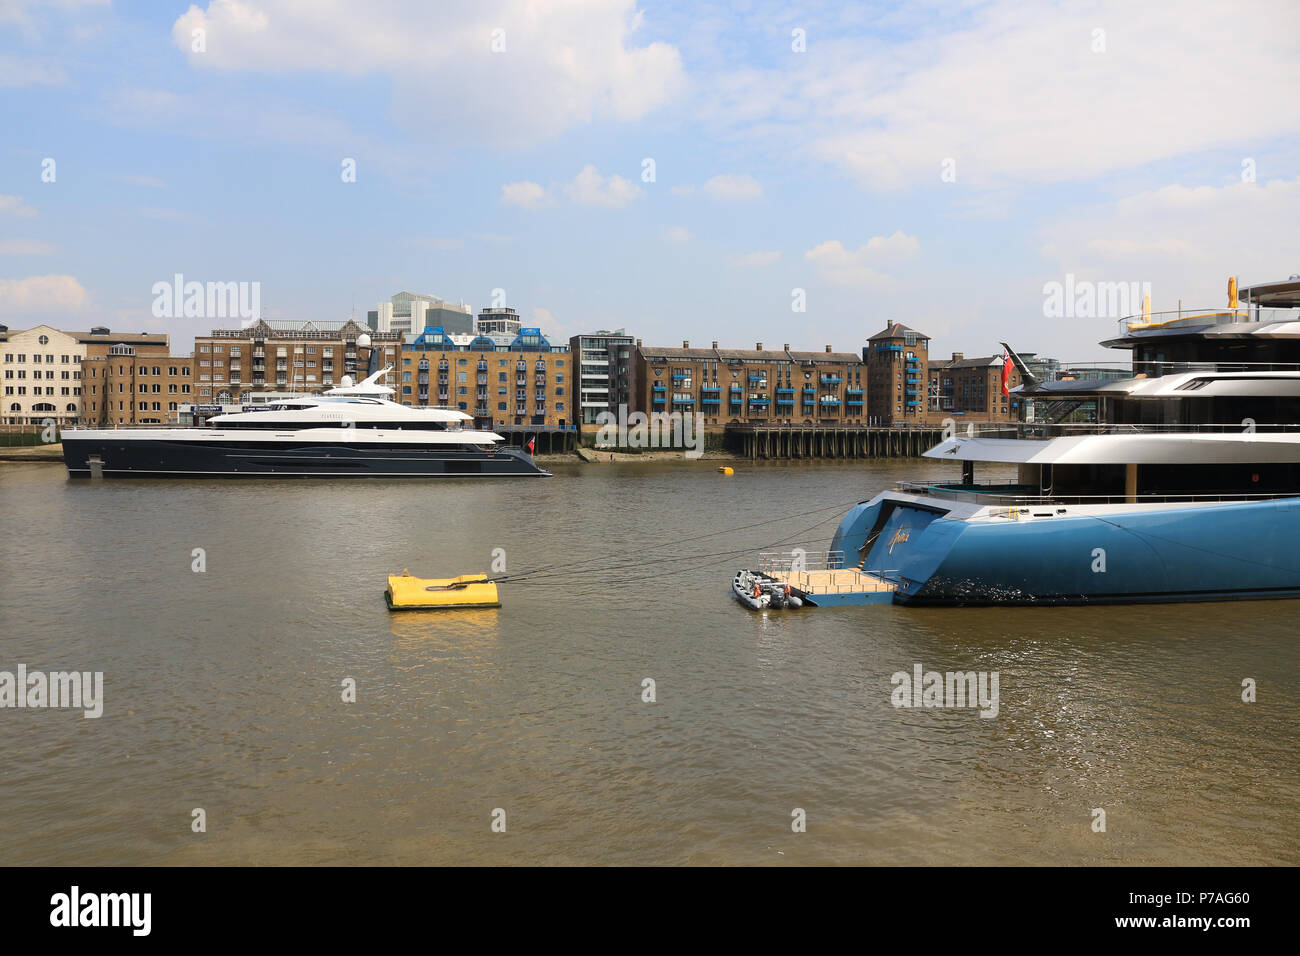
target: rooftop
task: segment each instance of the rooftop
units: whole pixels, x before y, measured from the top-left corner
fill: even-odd
[[[861,356],[857,353],[825,351],[799,351],[783,349],[729,349],[713,347],[708,348],[640,346],[640,351],[645,360],[652,363],[694,359],[732,361],[776,362],[787,361],[804,364],[823,362],[836,364],[861,362]]]
[[[944,360],[930,360],[930,369],[957,369],[987,367],[1001,367],[1004,361],[1001,355],[984,357],[954,359]]]
[[[883,330],[869,337],[868,341],[873,341],[881,339],[902,338],[904,334],[910,332],[916,335],[920,339],[928,340],[929,337],[904,324],[896,322],[892,322]]]

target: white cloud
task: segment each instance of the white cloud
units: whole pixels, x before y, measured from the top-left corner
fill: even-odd
[[[31,27],[35,19],[28,14],[32,8],[56,9],[66,13],[71,13],[86,7],[105,7],[109,5],[110,0],[0,0],[0,23],[11,22]]]
[[[67,81],[67,75],[58,63],[45,62],[29,58],[20,58],[0,53],[0,88],[14,88],[41,85],[64,85]]]
[[[770,266],[780,259],[781,255],[780,251],[756,251],[732,257],[730,261],[732,265],[744,268],[760,268]]]
[[[429,3],[425,0],[396,0],[367,4],[330,4],[328,10],[299,0],[211,0],[205,10],[193,5],[172,24],[173,41],[196,69],[246,70],[262,73],[330,70],[350,76],[379,75],[390,78],[394,94],[390,116],[409,129],[442,128],[459,136],[509,145],[550,137],[568,128],[600,119],[635,121],[674,97],[685,85],[678,49],[661,41],[635,45],[634,36],[642,23],[633,1],[536,3],[531,0],[489,0]],[[205,30],[206,52],[191,51],[193,30]],[[495,30],[503,30],[504,51],[492,52]]]
[[[1105,258],[1116,259],[1142,256],[1179,257],[1186,256],[1191,250],[1190,244],[1184,240],[1175,238],[1141,241],[1125,238],[1115,239],[1095,239],[1088,241],[1086,247],[1088,251],[1096,253]]]
[[[663,234],[663,238],[668,241],[681,243],[689,241],[691,237],[689,231],[684,226],[673,226],[665,230]]]
[[[0,240],[0,255],[42,255],[53,254],[56,250],[55,244],[44,240],[32,239],[9,238]]]
[[[1192,308],[1222,304],[1227,275],[1237,274],[1242,284],[1283,278],[1300,272],[1300,255],[1294,242],[1294,223],[1300,219],[1300,176],[1266,183],[1234,183],[1223,187],[1170,185],[1123,198],[1115,202],[1071,211],[1068,215],[1043,225],[1043,255],[1052,264],[1044,282],[1068,273],[1091,280],[1151,282],[1153,310],[1175,309],[1179,299]]]
[[[173,134],[228,141],[235,139],[261,143],[303,144],[323,149],[340,158],[354,156],[358,136],[345,121],[317,106],[289,99],[265,87],[254,93],[240,93],[215,84],[193,93],[179,93],[165,89],[135,87],[113,90],[105,94],[105,115],[112,123],[133,128],[162,128]],[[386,148],[359,165],[360,175],[367,176],[373,169],[401,169],[399,158]],[[204,123],[184,123],[185,117],[204,115]],[[421,151],[420,162],[427,171],[429,161],[427,154]]]
[[[46,275],[17,279],[0,279],[0,316],[21,315],[26,313],[77,310],[84,308],[89,302],[89,297],[85,289],[75,277],[67,275]]]
[[[20,196],[0,194],[0,215],[11,215],[26,218],[31,218],[37,216],[37,210],[25,204]]]
[[[701,81],[700,119],[751,139],[765,137],[773,152],[788,156],[791,143],[807,142],[806,153],[844,168],[870,189],[941,185],[941,163],[954,158],[957,184],[994,185],[1074,181],[1209,149],[1240,150],[1244,159],[1263,142],[1300,133],[1300,64],[1300,38],[1294,5],[1284,0],[1210,0],[1191,9],[1175,3],[1134,4],[1117,0],[1083,4],[1026,7],[1017,0],[995,0],[946,18],[940,9],[896,43],[869,36],[826,36],[794,69],[740,70]],[[1236,50],[1249,50],[1250,69],[1214,69]],[[1094,52],[1094,29],[1104,29],[1104,52]]]
[[[162,123],[181,115],[193,107],[193,102],[183,95],[164,89],[134,87],[111,91],[106,97],[108,115],[116,122],[128,125],[136,125]]]
[[[706,182],[702,188],[705,194],[712,198],[722,200],[747,200],[760,198],[762,194],[762,187],[755,178],[747,174],[722,174],[713,177]]]
[[[633,182],[615,174],[605,177],[600,174],[594,165],[589,164],[582,169],[571,183],[566,185],[565,192],[571,201],[585,205],[597,205],[612,208],[622,207],[643,195],[643,189]]]
[[[527,181],[503,184],[500,202],[504,205],[511,205],[529,209],[533,209],[547,204],[551,201],[547,190],[539,184]]]
[[[677,185],[670,188],[670,193],[677,196],[689,196],[693,195],[695,191],[695,187],[692,185],[686,184],[688,185]]]
[[[531,311],[531,325],[539,328],[552,345],[566,344],[568,339],[578,330],[571,328],[570,323],[557,320],[550,309],[542,307],[534,307]]]
[[[883,286],[891,282],[891,277],[876,268],[901,262],[914,256],[919,251],[919,242],[916,237],[905,234],[900,230],[888,237],[873,237],[855,250],[848,250],[838,239],[825,242],[804,253],[805,260],[817,266],[828,281],[838,285]]]

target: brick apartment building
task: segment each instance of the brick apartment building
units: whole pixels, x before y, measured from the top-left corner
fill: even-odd
[[[919,425],[927,422],[927,404],[926,392],[929,382],[929,337],[896,321],[869,338],[861,354],[868,374],[868,418],[873,425]]]
[[[704,415],[705,425],[750,424],[864,424],[866,370],[859,354],[836,352],[828,345],[823,352],[793,351],[787,343],[781,350],[765,350],[760,342],[753,350],[721,349],[716,341],[708,348],[692,348],[688,340],[679,348],[643,346],[638,339],[635,355],[635,410],[646,412],[698,412]]]
[[[96,329],[81,339],[86,353],[81,363],[82,397],[82,424],[102,427],[126,424],[166,424],[177,421],[179,406],[193,402],[193,359],[189,356],[172,356],[167,335],[114,336],[105,329]]]
[[[3,420],[4,424],[39,424],[51,419],[59,424],[167,422],[169,404],[177,400],[167,386],[181,381],[183,376],[169,374],[176,361],[170,356],[167,334],[115,333],[105,327],[94,327],[88,332],[65,332],[43,324],[25,331],[12,331],[0,325],[0,369],[4,390]],[[113,372],[112,400],[106,400],[105,379]],[[105,360],[112,356],[112,369]]]
[[[931,360],[929,368],[929,405],[932,420],[953,416],[961,416],[980,421],[1015,421],[1020,418],[1021,402],[1019,396],[1002,394],[1001,379],[1004,361],[1001,355],[967,358],[961,352],[953,352],[951,360]],[[1008,382],[1008,388],[1013,388],[1020,384],[1020,374],[1013,367]]]
[[[474,417],[477,428],[557,430],[572,429],[578,411],[576,385],[571,354],[567,345],[552,345],[539,328],[521,328],[517,334],[455,335],[437,327],[427,330],[402,349],[397,401],[410,406],[439,406],[459,409]]]
[[[357,339],[362,333],[370,336],[373,348],[380,349],[379,366],[397,366],[402,338],[401,332],[372,330],[354,320],[289,321],[260,319],[248,328],[213,330],[210,335],[196,337],[193,361],[193,402],[200,404],[230,404],[246,401],[252,392],[267,390],[318,392],[339,384],[344,375],[365,374],[365,356],[358,357]]]

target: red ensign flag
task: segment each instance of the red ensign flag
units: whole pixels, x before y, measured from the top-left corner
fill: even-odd
[[[1003,394],[1009,396],[1009,383],[1011,374],[1013,367],[1013,362],[1009,355],[1004,353],[1004,361],[1002,369],[1001,382],[1001,390]]]
[[[534,455],[535,442],[535,438],[530,438],[528,444],[528,448],[530,455]]]

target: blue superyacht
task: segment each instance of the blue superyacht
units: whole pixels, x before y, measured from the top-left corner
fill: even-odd
[[[1134,316],[1122,321],[1118,336],[1101,344],[1132,352],[1132,376],[1124,379],[1040,381],[1008,347],[1023,383],[1012,391],[1057,419],[955,429],[924,456],[960,464],[960,481],[905,483],[856,506],[843,518],[827,553],[768,559],[746,575],[745,586],[787,593],[809,606],[890,602],[935,605],[1120,603],[1285,598],[1300,596],[1300,280],[1299,276],[1238,290],[1231,281],[1227,309]],[[1061,419],[1079,407],[1096,407],[1095,421],[1075,425]]]

